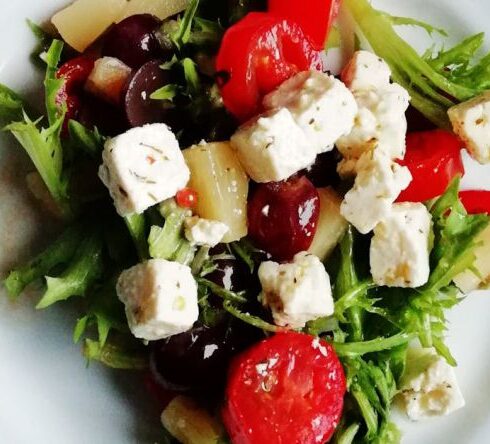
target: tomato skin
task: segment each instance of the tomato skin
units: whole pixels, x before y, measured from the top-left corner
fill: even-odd
[[[412,175],[413,179],[408,188],[401,193],[397,202],[423,202],[443,194],[454,177],[458,175],[462,176],[465,172],[461,154],[462,145],[458,138],[450,132],[439,130],[416,132],[407,134],[407,149],[405,158],[398,163],[408,167]]]
[[[218,81],[225,106],[239,121],[245,121],[261,111],[261,99],[286,80],[299,72],[311,69],[322,70],[322,63],[319,52],[313,48],[310,40],[296,23],[266,13],[254,12],[249,14],[226,31],[217,58]]]
[[[185,208],[192,208],[196,206],[198,198],[198,195],[196,191],[190,188],[185,188],[177,192],[175,199],[178,206]]]
[[[92,57],[80,56],[68,61],[60,67],[56,73],[56,78],[64,80],[63,85],[59,90],[56,99],[56,103],[61,106],[64,103],[66,103],[66,107],[65,128],[70,119],[76,119],[80,111],[81,105],[79,96],[94,66],[95,61]]]
[[[341,0],[305,0],[301,1],[295,0],[268,0],[268,9],[270,13],[296,21],[310,38],[313,44],[315,49],[320,50],[324,49],[326,41],[332,25],[339,13]]]
[[[278,334],[262,341],[235,358],[230,370],[223,413],[223,419],[233,444],[311,444],[327,442],[333,434],[342,414],[344,396],[346,389],[345,375],[341,364],[334,350],[327,342],[302,333],[290,332]]]
[[[467,190],[459,192],[459,197],[462,203],[466,210],[470,214],[490,214],[490,191],[486,190]]]

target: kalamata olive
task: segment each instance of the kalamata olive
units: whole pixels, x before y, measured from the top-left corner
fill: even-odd
[[[436,125],[435,125],[425,117],[422,113],[412,106],[409,106],[406,114],[408,126],[408,131],[413,132],[424,131],[436,129]]]
[[[190,331],[159,341],[152,343],[151,361],[151,369],[157,381],[167,389],[177,391],[193,390],[198,391],[207,391],[218,388],[224,383],[228,365],[233,356],[255,341],[260,339],[261,331],[236,320],[232,325],[228,321],[213,327],[198,324]]]
[[[340,178],[337,172],[337,165],[341,158],[339,153],[335,150],[318,155],[314,164],[305,171],[306,177],[312,182],[315,187],[320,188],[330,186],[337,186],[340,182]]]
[[[171,124],[174,107],[171,103],[167,101],[155,100],[150,98],[151,94],[160,88],[171,83],[171,74],[167,71],[160,68],[161,62],[157,60],[153,60],[144,64],[133,76],[129,84],[124,100],[125,111],[128,122],[131,127],[138,127],[150,123],[162,122]]]
[[[250,287],[253,277],[249,268],[242,259],[235,258],[234,260],[228,252],[225,246],[220,245],[210,250],[210,255],[216,257],[223,255],[222,259],[216,259],[213,261],[217,267],[213,272],[205,276],[205,278],[226,289],[237,292],[247,289]]]
[[[259,184],[248,203],[249,234],[256,245],[272,255],[276,259],[283,261],[289,260],[298,252],[308,250],[316,231],[319,214],[319,195],[313,184],[305,177],[293,177],[287,181],[263,184]]]
[[[137,69],[150,60],[166,56],[155,34],[161,23],[159,19],[149,14],[141,14],[131,16],[114,25],[109,31],[105,37],[102,52],[103,56],[109,56],[117,58],[132,68]]]
[[[128,125],[125,114],[120,108],[113,105],[90,94],[85,93],[82,97],[80,109],[77,120],[88,128],[92,129],[95,125],[101,133],[107,136],[115,136],[122,133],[128,129]]]

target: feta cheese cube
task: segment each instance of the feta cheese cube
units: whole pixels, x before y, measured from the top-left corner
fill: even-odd
[[[316,151],[302,130],[295,122],[290,112],[286,108],[273,110],[245,124],[232,136],[231,141],[233,147],[236,151],[240,161],[250,177],[257,182],[267,182],[284,180],[299,171],[309,166],[315,161]]]
[[[411,349],[407,358],[407,369],[401,381],[401,392],[399,396],[406,410],[408,417],[414,421],[437,416],[447,415],[463,407],[465,402],[457,381],[454,369],[432,349]]]
[[[152,124],[130,130],[125,133],[107,141],[102,155],[103,163],[99,170],[99,175],[102,181],[107,187],[114,201],[117,211],[122,217],[134,213],[142,213],[150,207],[174,196],[180,189],[184,188],[189,180],[190,174],[175,136],[165,124]]]
[[[334,77],[317,71],[306,71],[298,74],[285,82],[277,89],[266,96],[263,101],[265,109],[272,109],[286,107],[291,113],[294,119],[307,135],[309,143],[314,145],[317,153],[321,153],[332,149],[336,141],[342,136],[347,134],[351,131],[358,108],[352,94],[342,82]]]
[[[428,282],[430,271],[429,259],[430,251],[429,239],[431,231],[432,221],[431,216],[426,207],[420,203],[403,203],[393,205],[392,212],[375,227],[370,249],[370,260],[371,272],[374,282],[380,286],[417,288]]]
[[[315,256],[306,252],[296,254],[292,263],[280,264],[270,261],[261,264],[258,273],[262,288],[262,303],[271,308],[275,323],[280,326],[285,326],[295,329],[304,327],[307,322],[322,317],[332,315],[334,311],[334,306],[329,276],[320,260]]]
[[[449,109],[448,114],[453,127],[454,132],[461,138],[472,157],[480,163],[485,164],[490,162],[490,91],[489,91],[473,99],[453,107]]]
[[[190,329],[197,320],[199,315],[197,295],[197,286],[189,267],[175,262],[171,262],[161,259],[153,259],[135,266],[123,272],[120,276],[117,283],[117,293],[119,298],[124,304],[129,327],[135,337],[147,340],[156,340],[161,339],[184,332]]]
[[[344,157],[350,159],[357,159],[365,152],[375,148],[384,151],[393,159],[401,159],[405,156],[407,124],[405,113],[408,107],[410,98],[407,91],[398,84],[387,84],[376,89],[370,89],[355,91],[354,93],[359,109],[352,131],[337,141],[337,147]]]
[[[391,71],[387,63],[372,52],[362,50],[356,52],[348,64],[343,71],[341,76],[343,81],[351,91],[362,90],[366,90],[372,88],[377,89],[385,86],[390,83]]]
[[[221,222],[205,219],[196,216],[185,219],[185,235],[188,241],[195,245],[205,245],[213,247],[222,241],[224,237],[229,231],[229,227],[225,224]]]
[[[363,154],[357,163],[357,176],[353,188],[345,196],[341,206],[341,213],[360,233],[365,234],[374,229],[378,223],[390,214],[393,203],[404,189],[408,187],[412,177],[408,168],[400,166],[395,162],[383,151],[374,150]]]

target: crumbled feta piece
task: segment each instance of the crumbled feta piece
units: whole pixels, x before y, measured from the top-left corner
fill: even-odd
[[[218,221],[210,220],[195,216],[193,217],[189,217],[185,219],[185,235],[188,241],[196,245],[205,245],[213,247],[222,241],[223,237],[228,233],[229,227],[224,223]]]
[[[129,327],[135,337],[147,340],[156,340],[161,339],[184,332],[190,329],[197,320],[199,314],[197,296],[197,286],[189,267],[175,262],[171,262],[161,259],[154,259],[137,265],[123,272],[120,276],[117,283],[117,293],[119,298],[124,304]]]
[[[255,182],[267,182],[284,180],[299,171],[309,166],[315,161],[316,153],[314,148],[309,142],[304,132],[295,122],[290,112],[286,108],[272,110],[239,128],[237,132],[232,136],[231,141],[233,147],[236,151],[241,163],[248,174]]]
[[[410,98],[407,91],[398,84],[387,84],[377,89],[372,89],[353,91],[359,107],[359,111],[355,119],[355,123],[351,132],[337,141],[337,147],[345,158],[358,159],[364,152],[374,149],[383,150],[393,159],[400,159],[404,157],[406,146],[405,140],[407,129],[407,122],[405,114],[408,107]]]
[[[407,370],[401,381],[401,392],[400,396],[409,418],[414,421],[435,416],[447,415],[463,407],[465,402],[457,381],[454,369],[432,349],[421,349],[423,350],[410,351],[407,360]]]
[[[150,207],[174,196],[178,190],[184,188],[189,180],[190,174],[175,136],[165,124],[153,124],[129,130],[125,133],[107,141],[102,155],[103,163],[99,170],[99,175],[103,183],[107,186],[115,204],[117,211],[122,217],[133,213],[141,213]]]
[[[360,50],[355,53],[350,61],[343,71],[341,77],[347,87],[353,91],[358,90],[366,90],[372,88],[376,89],[384,86],[390,83],[391,71],[387,63],[373,53],[365,50]]]
[[[425,284],[428,280],[430,272],[429,258],[430,250],[430,235],[432,223],[431,215],[425,206],[420,203],[401,203],[393,205],[391,213],[375,227],[370,249],[370,263],[372,276],[375,283],[380,286],[417,288]]]
[[[390,214],[392,205],[402,191],[407,188],[412,178],[408,168],[400,166],[395,162],[383,151],[374,150],[363,154],[357,163],[357,176],[353,188],[345,196],[341,206],[341,213],[360,233],[365,234],[374,229],[378,223]]]
[[[271,308],[275,323],[280,326],[287,326],[294,329],[304,327],[306,322],[333,314],[334,308],[329,276],[320,260],[315,256],[304,252],[296,254],[292,263],[281,264],[271,261],[265,262],[260,265],[258,274],[262,287],[262,303]]]
[[[351,131],[358,108],[351,92],[341,81],[332,76],[316,71],[306,71],[298,74],[285,82],[277,89],[265,97],[263,102],[266,109],[273,109],[285,107],[290,111],[296,122],[307,135],[309,143],[314,145],[317,153],[321,153],[332,149],[337,140]]]
[[[489,91],[473,99],[453,107],[449,109],[448,114],[452,124],[454,132],[462,139],[471,155],[476,160],[482,164],[490,163],[490,91]]]

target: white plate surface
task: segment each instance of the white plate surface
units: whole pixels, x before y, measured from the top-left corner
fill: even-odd
[[[88,368],[70,338],[76,314],[61,305],[40,313],[35,311],[33,298],[27,297],[14,304],[0,296],[0,442],[8,444],[104,444],[155,443],[159,438],[158,412],[136,379],[129,374],[108,371],[95,364]],[[399,422],[404,431],[404,444],[476,444],[489,442],[490,430],[490,327],[487,314],[490,308],[490,294],[482,292],[472,295],[450,314],[451,324],[449,343],[459,363],[457,372],[468,407],[448,417],[412,424],[400,417]],[[56,229],[56,225],[42,214],[25,189],[23,176],[31,168],[25,157],[4,135],[0,136],[0,274],[19,260],[26,257]],[[18,0],[2,2],[0,21],[0,81],[26,93],[31,99],[39,101],[40,77],[29,64],[28,55],[34,41],[24,23],[24,19],[43,20],[67,1],[63,0]],[[446,28],[455,40],[467,35],[487,29],[490,16],[490,3],[486,0],[376,0],[375,5],[395,14],[416,17]],[[469,160],[465,182],[466,187],[490,188],[489,167],[478,167]],[[423,50],[429,42],[422,32],[405,29],[401,33]]]

